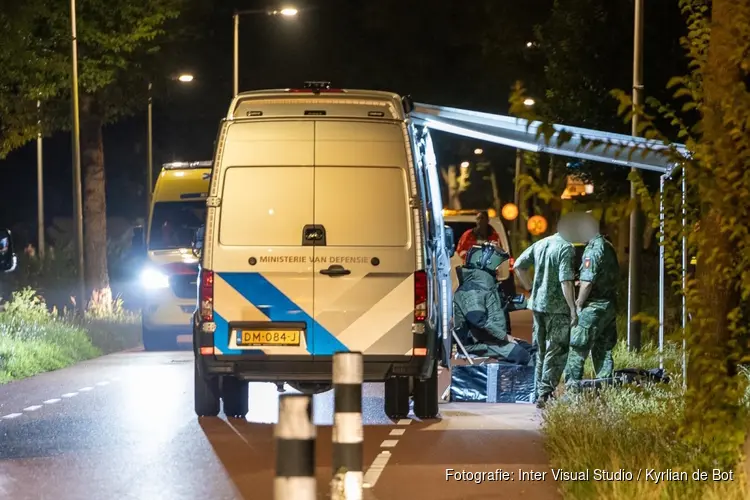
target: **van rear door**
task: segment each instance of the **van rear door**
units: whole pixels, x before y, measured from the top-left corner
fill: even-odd
[[[338,349],[362,352],[367,355],[402,356],[411,354],[413,344],[411,328],[414,315],[414,290],[415,252],[410,205],[410,181],[404,132],[400,124],[387,122],[329,121],[316,121],[314,216],[316,225],[325,239],[314,246],[314,269],[315,355],[330,356]]]
[[[220,206],[218,210],[218,244],[214,246],[212,261],[214,276],[215,346],[222,355],[260,354],[309,356],[314,350],[313,313],[312,247],[303,245],[304,229],[314,218],[314,123],[299,121],[279,121],[275,122],[235,123],[229,125],[221,165]]]

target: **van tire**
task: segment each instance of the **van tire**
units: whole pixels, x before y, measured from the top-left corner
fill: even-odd
[[[245,418],[249,410],[249,405],[248,401],[249,393],[249,389],[248,382],[239,380],[231,376],[224,376],[222,379],[222,398],[224,405],[224,414],[230,418]]]
[[[386,379],[384,390],[384,409],[387,416],[391,419],[407,418],[409,411],[410,377],[397,376]]]
[[[200,371],[197,359],[194,363],[194,406],[195,412],[198,417],[214,417],[218,415],[220,410],[220,402],[219,381],[217,377],[204,378]]]
[[[436,363],[433,363],[430,377],[425,380],[414,379],[413,400],[414,398],[414,412],[416,417],[420,419],[433,419],[438,416],[439,410],[438,380]]]

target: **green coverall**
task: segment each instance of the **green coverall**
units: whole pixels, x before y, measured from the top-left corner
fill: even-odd
[[[616,251],[610,243],[601,235],[597,235],[587,245],[584,251],[580,272],[580,281],[592,283],[591,291],[579,313],[578,324],[571,330],[570,350],[566,374],[566,385],[572,386],[582,379],[585,361],[590,351],[597,378],[608,378],[613,376],[613,367],[612,350],[617,342],[617,332],[616,315],[619,268]]]
[[[525,250],[516,260],[514,268],[524,270],[534,266],[534,274],[529,308],[533,311],[533,341],[538,347],[535,380],[537,398],[541,399],[553,393],[560,379],[566,366],[569,348],[571,319],[569,306],[563,293],[561,283],[574,280],[574,246],[557,233],[535,243]]]

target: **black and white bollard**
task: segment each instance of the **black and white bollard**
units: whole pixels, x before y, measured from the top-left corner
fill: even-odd
[[[334,354],[333,361],[334,405],[333,448],[333,467],[332,498],[342,498],[348,500],[361,500],[363,484],[363,431],[362,408],[363,358],[361,352],[342,352]]]
[[[316,500],[315,451],[316,429],[312,419],[312,396],[297,394],[286,394],[279,397],[279,414],[278,423],[275,427],[276,451],[276,475],[274,485],[274,500]]]

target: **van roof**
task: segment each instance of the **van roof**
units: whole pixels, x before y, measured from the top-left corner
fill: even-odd
[[[203,200],[207,197],[211,174],[211,162],[193,162],[185,163],[181,167],[176,164],[165,164],[157,180],[153,196],[153,202],[169,202]]]
[[[230,120],[244,118],[256,118],[286,116],[341,116],[403,120],[407,119],[401,96],[393,92],[351,89],[338,89],[288,88],[286,89],[272,89],[242,92],[233,99],[226,118]],[[323,109],[322,105],[328,105],[328,109]]]

